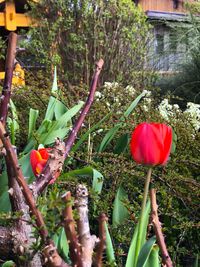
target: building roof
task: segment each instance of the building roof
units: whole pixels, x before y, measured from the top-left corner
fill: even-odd
[[[160,11],[146,11],[146,13],[149,19],[154,20],[159,20],[176,21],[181,21],[185,22],[189,21],[188,15],[187,15],[183,13],[168,12]]]

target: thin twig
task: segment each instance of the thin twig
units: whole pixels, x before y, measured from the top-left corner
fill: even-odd
[[[93,102],[96,89],[99,75],[101,70],[104,63],[105,62],[101,59],[100,59],[96,66],[96,68],[92,81],[90,88],[90,92],[86,102],[81,113],[79,117],[75,123],[73,128],[69,136],[65,141],[66,150],[65,151],[65,157],[67,157],[72,147],[77,136],[77,134],[80,129],[85,118],[88,113]]]
[[[95,260],[94,265],[95,263],[95,267],[102,267],[103,263],[102,264],[103,252],[105,248],[106,238],[105,225],[106,220],[107,222],[107,218],[105,214],[101,214],[99,218],[99,238],[100,240],[97,247]]]
[[[88,96],[87,100],[79,117],[75,123],[71,132],[68,137],[65,141],[65,149],[64,158],[67,158],[76,138],[79,131],[85,118],[88,113],[93,102],[96,89],[98,80],[104,61],[101,59],[97,62],[96,67],[96,69],[91,83],[89,96]],[[55,173],[57,178],[62,169],[62,165],[63,163],[59,165],[59,167],[52,175],[52,172],[50,166],[52,163],[53,160],[51,158],[51,163],[50,165],[50,161],[49,159],[46,165],[46,166],[38,178],[35,185],[35,190],[34,190],[36,194],[37,195],[41,194],[46,187],[47,187],[50,181],[55,179],[54,174]]]
[[[81,248],[78,239],[77,233],[75,227],[75,222],[73,216],[72,205],[71,203],[72,201],[70,192],[65,192],[67,193],[63,195],[62,199],[66,202],[66,206],[63,213],[64,221],[64,227],[67,238],[68,242],[69,240],[70,257],[74,266],[78,266],[81,267],[83,266],[81,256]]]
[[[158,208],[156,200],[156,190],[153,188],[151,188],[150,191],[151,209],[151,219],[154,229],[156,236],[157,241],[161,251],[163,264],[168,267],[173,267],[173,264],[169,255],[164,238],[161,227],[161,223],[160,223],[157,210],[158,210]]]

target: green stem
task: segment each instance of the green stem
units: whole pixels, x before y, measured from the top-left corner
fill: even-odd
[[[139,222],[138,233],[136,246],[135,257],[135,265],[136,265],[139,254],[141,248],[142,230],[142,223],[141,223],[144,219],[145,210],[147,201],[148,194],[150,181],[151,179],[152,170],[151,166],[148,170],[147,175],[145,182],[143,197],[142,205],[141,208],[141,212]]]

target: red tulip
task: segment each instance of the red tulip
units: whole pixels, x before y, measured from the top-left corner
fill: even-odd
[[[48,159],[49,155],[48,150],[49,152],[50,148],[43,148],[36,150],[32,150],[30,154],[30,161],[34,175],[36,176],[40,174],[44,168]]]
[[[130,148],[133,159],[138,163],[152,166],[159,165],[165,165],[169,157],[170,152],[172,143],[172,128],[164,124],[154,123],[147,123],[145,122],[138,125],[133,132],[131,137]]]

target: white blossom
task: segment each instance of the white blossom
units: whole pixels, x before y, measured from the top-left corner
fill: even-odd
[[[151,95],[151,91],[147,90],[143,90],[143,93],[146,97],[150,97]]]
[[[102,97],[102,93],[98,91],[95,92],[95,97],[97,98],[101,98]]]
[[[193,102],[188,102],[187,105],[187,109],[183,112],[188,115],[190,119],[192,124],[196,130],[200,129],[200,106],[199,104],[191,103]]]

